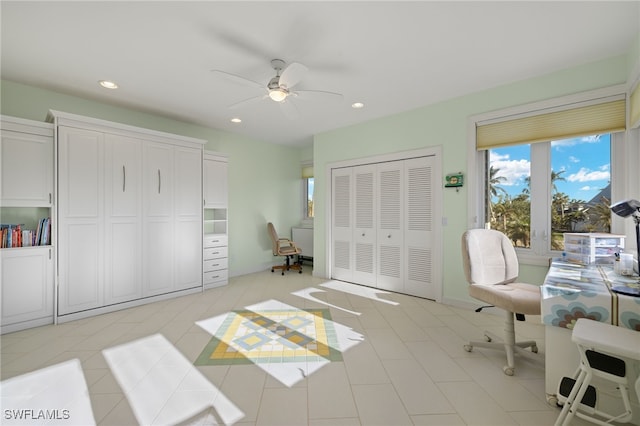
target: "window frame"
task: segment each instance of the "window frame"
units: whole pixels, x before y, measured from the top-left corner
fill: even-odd
[[[314,222],[314,217],[307,217],[308,211],[308,178],[301,177],[301,209],[300,213],[302,226],[313,226]],[[307,167],[313,166],[313,162],[301,162],[301,170]]]
[[[486,160],[486,150],[476,150],[476,127],[484,123],[510,120],[517,116],[533,115],[556,109],[570,108],[573,104],[593,101],[595,104],[605,98],[615,96],[626,96],[626,88],[624,84],[601,89],[508,108],[472,116],[468,119],[468,172],[470,183],[468,191],[468,227],[473,228],[481,228],[485,227],[486,201],[485,190]],[[536,198],[536,203],[531,203],[531,248],[516,248],[520,263],[529,265],[548,266],[549,258],[562,256],[560,251],[551,251],[549,238],[551,231],[551,189],[550,184],[551,162],[551,150],[549,142],[540,142],[531,145],[531,161],[537,170],[545,170],[544,176],[537,179],[531,178],[531,193],[545,194]],[[628,174],[624,151],[627,132],[611,133],[611,181],[612,201],[620,199],[621,194],[625,194],[625,182]],[[619,221],[612,220],[612,232],[623,232],[623,228]]]

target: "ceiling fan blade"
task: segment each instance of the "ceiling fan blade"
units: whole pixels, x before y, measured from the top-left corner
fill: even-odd
[[[279,82],[280,86],[290,89],[300,82],[304,76],[308,72],[308,68],[302,64],[295,62],[293,62],[286,67],[280,76]]]
[[[259,83],[255,81],[242,77],[238,75],[219,70],[211,70],[211,72],[228,80],[245,86],[249,86],[258,88],[265,89],[265,85]]]
[[[264,99],[268,97],[268,95],[260,95],[243,100],[228,106],[228,108],[233,110],[255,103]]]
[[[326,91],[308,90],[295,91],[295,95],[299,98],[305,100],[321,100],[338,102],[343,100],[343,95],[338,93]]]
[[[296,106],[292,101],[291,99],[286,99],[286,100],[279,103],[282,111],[286,118],[293,120],[299,118],[299,112]]]

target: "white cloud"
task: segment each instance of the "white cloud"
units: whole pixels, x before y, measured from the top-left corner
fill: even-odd
[[[569,156],[569,158],[568,158],[570,162],[575,163],[576,163],[580,162],[580,158],[579,160],[578,158],[573,156]]]
[[[588,186],[584,186],[578,189],[581,191],[586,191],[599,190],[599,188],[590,186],[586,185]]]
[[[559,150],[564,147],[574,147],[572,146],[588,143],[596,143],[600,141],[600,135],[592,135],[588,136],[568,139],[556,141],[551,141],[551,146]]]
[[[501,155],[494,151],[490,151],[490,160],[491,162],[503,160],[507,160],[511,157],[510,156],[509,154],[505,154]]]
[[[601,135],[590,135],[592,136],[588,136],[580,138],[580,141],[586,143],[595,143],[600,141]]]
[[[492,152],[491,153],[490,160],[491,164],[495,169],[499,169],[497,176],[501,176],[507,179],[499,183],[500,186],[515,186],[524,184],[524,178],[530,175],[531,164],[530,161],[523,159],[515,160],[511,160],[508,154],[504,155],[498,155]]]
[[[582,168],[576,173],[570,175],[566,178],[570,182],[585,182],[605,180],[610,180],[610,173],[607,167],[601,167],[599,171],[592,171],[586,168]]]

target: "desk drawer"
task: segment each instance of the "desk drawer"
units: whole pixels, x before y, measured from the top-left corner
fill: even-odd
[[[208,234],[204,236],[203,244],[205,248],[210,247],[228,246],[228,235]]]
[[[203,252],[203,259],[206,260],[214,259],[227,258],[228,256],[228,248],[226,247],[215,247],[211,248],[205,248]]]
[[[203,271],[206,272],[219,270],[223,269],[227,269],[228,265],[228,259],[226,258],[222,258],[218,259],[204,260],[203,265]]]
[[[228,278],[228,270],[221,270],[217,271],[203,272],[203,284],[205,285],[208,283],[219,281],[226,281]]]

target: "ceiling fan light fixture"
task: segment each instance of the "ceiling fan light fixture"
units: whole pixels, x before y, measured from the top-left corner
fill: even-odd
[[[269,92],[269,96],[273,101],[280,102],[284,101],[288,95],[287,91],[286,91],[281,88],[274,88],[276,89],[271,89]]]
[[[97,82],[101,85],[99,86],[101,86],[108,89],[116,89],[119,87],[118,84],[112,81],[106,80],[101,80]]]

